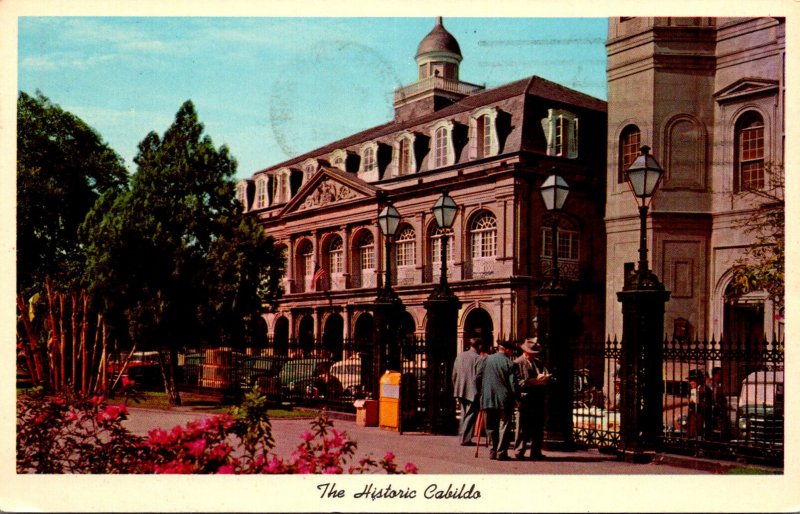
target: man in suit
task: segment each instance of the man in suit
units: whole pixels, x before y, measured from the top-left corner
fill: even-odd
[[[476,337],[470,337],[470,349],[459,354],[455,361],[452,376],[454,388],[454,396],[459,402],[461,414],[460,418],[459,431],[462,446],[474,446],[472,440],[477,413],[480,408],[479,401],[479,392],[476,385],[476,371],[477,363],[481,358],[478,352],[478,348],[481,343],[480,339]]]
[[[549,381],[550,375],[543,363],[537,359],[542,350],[536,338],[527,338],[521,346],[523,354],[514,361],[515,365],[516,380],[520,390],[519,419],[515,443],[515,457],[519,460],[523,459],[529,442],[531,446],[531,459],[540,460],[545,458],[542,452],[544,429],[544,406],[546,385]]]
[[[516,347],[511,341],[504,341],[499,343],[499,351],[479,361],[476,378],[481,394],[481,407],[485,412],[485,428],[488,438],[491,442],[490,459],[503,460],[509,460],[507,452],[511,442],[513,413],[515,407],[517,387],[514,375],[514,364],[512,360]]]

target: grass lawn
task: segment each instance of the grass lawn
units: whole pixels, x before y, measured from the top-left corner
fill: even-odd
[[[183,407],[190,407],[197,412],[203,412],[216,414],[220,414],[229,412],[232,405],[220,403],[219,399],[207,396],[190,393],[180,393]],[[166,393],[160,392],[143,392],[144,399],[138,403],[133,401],[128,402],[128,407],[155,409],[170,410]],[[317,413],[301,410],[293,410],[278,408],[268,410],[269,417],[273,419],[286,418],[314,418]]]

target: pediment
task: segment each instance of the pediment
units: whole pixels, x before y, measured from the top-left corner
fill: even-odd
[[[296,195],[282,210],[280,216],[319,209],[341,204],[350,203],[365,199],[371,199],[375,198],[377,190],[365,182],[349,173],[328,167],[323,167],[307,183],[303,185]]]
[[[778,81],[758,78],[742,78],[723,88],[718,91],[713,95],[717,101],[721,103],[740,99],[751,96],[778,92]]]

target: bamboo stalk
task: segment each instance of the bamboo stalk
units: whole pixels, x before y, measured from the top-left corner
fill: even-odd
[[[59,338],[57,332],[57,326],[55,320],[52,283],[48,276],[45,285],[48,302],[48,322],[50,329],[50,335],[47,346],[49,361],[50,359],[50,375],[55,391],[59,391],[57,354],[56,351]]]
[[[71,347],[71,361],[72,365],[71,374],[71,380],[73,391],[77,392],[77,365],[78,343],[78,324],[77,320],[78,298],[77,293],[73,292],[71,296],[71,336],[72,340]]]
[[[88,350],[87,346],[88,328],[88,298],[85,291],[82,296],[83,300],[82,318],[81,325],[81,339],[80,343],[81,349],[81,393],[85,396],[88,391]]]
[[[126,371],[128,367],[129,363],[133,356],[136,350],[137,343],[135,340],[132,347],[125,360],[117,374],[112,385],[111,389],[113,392],[116,388],[123,375]]]
[[[43,381],[43,370],[37,354],[39,346],[37,337],[30,323],[28,313],[30,305],[21,295],[17,295],[17,304],[20,311],[20,315],[24,329],[27,337],[22,339],[22,346],[29,368],[34,385],[40,385]]]
[[[97,324],[95,330],[95,339],[92,352],[91,364],[90,371],[93,373],[95,369],[97,369],[98,364],[98,360],[99,348],[98,347],[100,342],[101,326],[103,318],[102,314],[98,314],[98,319]],[[96,381],[92,380],[92,375],[90,375],[90,380],[88,390],[93,392],[96,388]]]
[[[64,331],[64,295],[58,292],[59,308],[59,322],[60,342],[59,349],[60,357],[59,355],[60,367],[60,383],[59,388],[62,390],[66,388],[66,335]]]

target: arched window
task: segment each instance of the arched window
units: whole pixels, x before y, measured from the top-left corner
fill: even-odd
[[[339,274],[344,272],[343,259],[344,255],[342,238],[336,237],[330,244],[328,250],[330,273],[335,274]]]
[[[623,130],[620,137],[619,146],[619,165],[617,183],[624,183],[626,180],[625,172],[630,165],[640,153],[641,141],[641,134],[639,128],[634,125],[630,125]]]
[[[448,262],[452,262],[453,258],[452,229],[435,228],[431,235],[431,262],[434,264],[441,264],[441,259],[442,241],[446,236],[448,239],[447,254],[446,258]],[[438,268],[434,271],[438,271]]]
[[[398,146],[398,175],[408,175],[411,171],[411,145],[409,140],[404,138],[399,141]]]
[[[267,197],[268,187],[268,181],[267,177],[259,177],[256,181],[256,195],[254,208],[258,209],[268,207]]]
[[[470,234],[471,238],[471,254],[472,258],[479,258],[494,257],[496,253],[497,223],[495,216],[488,212],[482,214],[475,218],[471,226]]]
[[[737,123],[735,136],[736,146],[736,166],[734,182],[734,188],[736,192],[751,190],[763,189],[765,185],[764,160],[764,124],[763,119],[758,113],[748,112],[741,117]]]
[[[305,277],[309,277],[313,276],[314,272],[314,257],[313,246],[311,242],[306,242],[300,249],[299,253],[303,267],[301,271]]]
[[[360,270],[371,270],[375,269],[375,247],[373,234],[367,231],[361,237],[359,242],[360,264]]]
[[[375,150],[371,147],[369,147],[364,150],[362,158],[363,159],[362,168],[362,172],[367,173],[374,171],[376,169],[377,163],[375,157]]]
[[[434,159],[434,166],[438,168],[447,165],[447,141],[448,131],[445,127],[441,127],[435,130]]]
[[[397,266],[411,266],[416,264],[415,251],[415,232],[413,228],[409,227],[404,227],[399,233],[396,240]]]
[[[476,123],[476,134],[478,138],[477,147],[477,158],[482,158],[492,154],[492,130],[491,121],[488,115],[484,115],[477,118]]]

